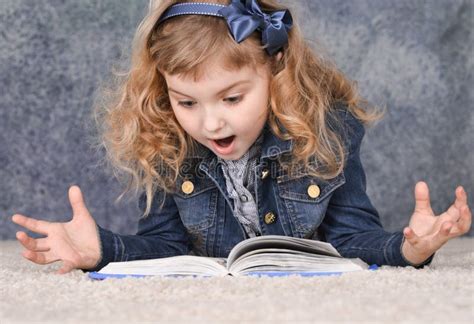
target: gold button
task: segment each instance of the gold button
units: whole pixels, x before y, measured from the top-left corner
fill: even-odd
[[[265,179],[268,175],[269,174],[269,170],[268,169],[264,169],[262,170],[261,179]]]
[[[274,213],[270,212],[269,212],[264,216],[264,220],[266,224],[271,224],[275,222],[276,220],[276,215]]]
[[[191,194],[193,192],[194,188],[194,186],[192,182],[190,181],[184,181],[181,187],[182,191],[186,194]]]
[[[320,194],[320,190],[319,186],[313,184],[309,186],[307,191],[309,196],[312,198],[317,198]]]

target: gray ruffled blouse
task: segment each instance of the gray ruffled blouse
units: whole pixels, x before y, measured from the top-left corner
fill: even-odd
[[[259,226],[258,215],[255,199],[255,169],[257,161],[261,153],[261,147],[263,139],[263,132],[243,156],[237,160],[225,160],[218,157],[226,182],[226,188],[229,196],[234,202],[234,215],[244,228],[249,237],[254,237],[261,234]]]

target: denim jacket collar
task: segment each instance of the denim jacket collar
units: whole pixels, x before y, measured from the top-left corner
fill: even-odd
[[[261,159],[268,158],[273,158],[278,156],[284,153],[291,151],[293,146],[293,140],[283,140],[276,136],[271,130],[270,126],[267,121],[263,131],[265,132],[262,147],[262,152]],[[287,130],[282,126],[281,126],[284,134]]]

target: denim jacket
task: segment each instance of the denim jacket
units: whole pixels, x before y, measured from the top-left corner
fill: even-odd
[[[402,232],[389,233],[382,228],[378,213],[366,193],[366,178],[360,158],[360,147],[365,131],[363,126],[345,107],[338,107],[337,111],[342,122],[339,128],[348,153],[343,172],[334,178],[326,181],[309,175],[303,171],[286,173],[280,168],[277,158],[291,153],[292,140],[284,141],[275,136],[267,123],[262,131],[264,135],[260,159],[255,168],[255,197],[262,235],[281,235],[320,240],[331,243],[343,257],[358,257],[370,264],[400,266],[412,266],[420,268],[431,263],[434,254],[420,264],[411,264],[402,256],[401,248],[404,238]],[[93,269],[81,269],[85,271],[97,271],[110,262],[157,258],[190,254],[217,257],[226,257],[235,245],[248,237],[241,225],[232,213],[233,203],[226,191],[225,180],[214,153],[206,148],[189,156],[186,164],[188,168],[180,176],[174,193],[164,195],[163,191],[158,190],[154,197],[150,214],[145,218],[139,219],[137,235],[121,235],[97,226],[101,247],[101,259]],[[137,205],[144,212],[146,196],[142,194]]]

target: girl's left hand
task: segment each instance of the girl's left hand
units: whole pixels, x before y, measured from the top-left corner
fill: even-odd
[[[472,217],[471,212],[467,204],[467,195],[462,186],[457,187],[455,194],[456,199],[452,205],[443,213],[435,217],[430,205],[429,188],[425,182],[418,182],[415,187],[415,199],[416,201],[415,210],[409,222],[409,226],[404,228],[403,232],[405,239],[402,248],[403,256],[410,262],[414,264],[419,264],[426,260],[436,251],[450,239],[464,234],[469,231],[471,225]]]

